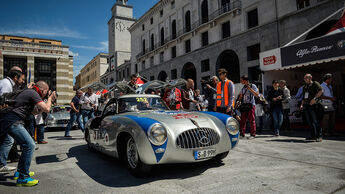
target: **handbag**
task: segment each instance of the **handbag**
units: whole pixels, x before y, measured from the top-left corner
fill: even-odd
[[[335,111],[335,109],[333,105],[333,102],[329,101],[321,100],[319,104],[320,104],[321,109],[325,112],[330,112]]]

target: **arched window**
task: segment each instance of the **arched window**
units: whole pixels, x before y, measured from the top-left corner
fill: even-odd
[[[221,7],[222,13],[228,12],[230,9],[230,0],[222,0],[221,3]]]
[[[202,23],[204,23],[208,22],[208,1],[206,0],[204,0],[201,5],[201,11]]]
[[[185,15],[185,32],[187,32],[191,31],[191,18],[190,11],[187,11]]]
[[[145,54],[146,48],[145,38],[142,43],[142,53]]]
[[[165,40],[164,35],[164,27],[162,27],[161,30],[161,38],[160,36],[161,40],[161,46],[165,45],[164,44],[164,38]]]
[[[175,39],[177,35],[177,33],[176,30],[177,32],[176,25],[176,20],[173,20],[172,23],[172,39]]]
[[[154,50],[154,34],[151,34],[151,51]]]

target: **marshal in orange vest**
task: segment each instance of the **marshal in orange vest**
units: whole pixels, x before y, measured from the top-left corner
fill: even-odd
[[[221,80],[219,83],[218,81],[217,88],[217,97],[216,101],[217,103],[217,107],[220,107],[221,105],[222,100],[224,99],[225,105],[227,107],[229,103],[229,95],[228,97],[229,93],[228,88],[230,83],[234,84],[233,83],[231,80],[226,80],[225,84],[224,85],[224,95],[222,99]],[[235,104],[235,100],[233,100],[232,105],[233,108]]]

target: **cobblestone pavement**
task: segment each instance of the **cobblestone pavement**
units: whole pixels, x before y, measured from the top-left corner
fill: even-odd
[[[0,174],[0,193],[4,194],[15,193],[138,193],[314,193],[345,193],[345,138],[336,138],[332,140],[325,140],[321,143],[311,142],[304,142],[304,133],[289,133],[277,138],[270,135],[261,135],[253,140],[241,140],[237,148],[231,151],[221,164],[217,164],[210,162],[205,162],[194,164],[181,164],[157,166],[149,177],[138,179],[130,175],[124,165],[117,160],[99,153],[92,152],[88,150],[81,131],[72,131],[73,139],[65,139],[62,132],[46,132],[46,140],[50,143],[43,145],[39,145],[39,149],[35,151],[31,169],[36,173],[35,178],[40,180],[39,185],[31,188],[17,188],[11,174]]]

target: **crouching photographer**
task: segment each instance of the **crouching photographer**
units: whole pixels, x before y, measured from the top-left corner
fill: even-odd
[[[16,96],[14,106],[12,110],[8,112],[5,116],[0,119],[0,151],[3,153],[8,155],[8,153],[12,145],[10,140],[11,136],[22,148],[22,153],[19,161],[17,171],[15,174],[15,178],[17,178],[17,186],[33,186],[38,184],[38,180],[32,179],[30,176],[30,168],[32,156],[35,149],[35,143],[24,126],[24,121],[26,117],[34,111],[34,107],[36,106],[40,112],[44,112],[49,113],[52,103],[56,98],[55,91],[48,97],[47,102],[43,102],[43,98],[48,94],[49,88],[48,84],[43,81],[40,81],[35,84],[32,89],[26,89]]]

